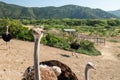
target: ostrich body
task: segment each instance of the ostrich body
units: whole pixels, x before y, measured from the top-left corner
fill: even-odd
[[[62,63],[62,62],[55,60],[51,60],[47,61],[43,61],[39,63],[42,64],[50,66],[56,66],[60,67],[62,72],[61,73],[58,77],[58,80],[78,80],[78,79],[74,72],[72,72],[72,71],[67,65]],[[94,66],[94,64],[90,62],[88,62],[85,67],[85,80],[89,80],[88,77],[88,73],[89,69],[95,69]]]
[[[5,42],[9,42],[12,38],[12,35],[8,32],[8,28],[10,27],[7,26],[6,32],[2,34],[2,38]]]
[[[63,63],[57,60],[51,60],[47,61],[43,61],[39,63],[42,64],[47,65],[52,67],[53,66],[57,66],[61,68],[61,73],[58,77],[58,80],[78,80],[78,79],[74,72],[73,73],[71,69],[70,68],[70,67]]]
[[[44,61],[40,62],[40,66],[42,63],[42,65],[46,65],[50,67],[56,66],[60,68],[61,70],[61,72],[58,70],[55,72],[57,76],[57,80],[78,80],[78,79],[74,72],[71,72],[73,71],[69,68],[70,67],[65,64],[57,60],[50,60],[48,61]],[[94,64],[90,62],[88,62],[85,67],[85,80],[89,80],[88,75],[88,71],[91,69],[95,69],[94,66]],[[29,67],[25,70],[28,72],[24,74],[28,76],[24,78],[26,79],[25,80],[35,80],[31,78],[30,79],[28,78],[33,76],[29,76],[32,74],[30,73],[32,72],[33,75],[34,73],[32,71],[33,71],[33,66],[32,68],[30,67]],[[48,77],[44,78],[46,77],[43,78],[44,72],[43,74],[41,70],[41,72],[42,80],[47,80],[45,79],[49,80],[51,77],[48,79]],[[60,74],[57,74],[58,73]]]
[[[79,49],[80,46],[76,41],[70,44],[70,48],[74,49],[75,50]],[[77,52],[76,54],[74,50],[72,54],[72,55],[76,55],[74,56],[78,57],[77,54]]]
[[[58,80],[57,77],[58,76],[60,75],[61,71],[61,69],[60,68],[56,66],[50,67],[46,65],[39,65],[40,67],[40,69],[39,69],[41,73],[41,79],[44,80]],[[31,66],[27,68],[24,74],[24,78],[21,80],[36,80],[34,75],[35,75],[34,67],[32,66]]]

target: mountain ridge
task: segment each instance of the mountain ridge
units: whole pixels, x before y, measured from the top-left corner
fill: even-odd
[[[108,11],[108,12],[117,16],[120,17],[120,9],[112,11]]]
[[[81,19],[86,19],[86,18],[88,19],[93,18],[91,19],[106,18],[116,18],[118,17],[112,14],[107,12],[100,9],[93,9],[88,7],[84,7],[76,5],[66,5],[58,7],[51,6],[47,7],[26,7],[12,4],[8,4],[0,1],[0,18],[6,17],[8,18],[23,19],[54,19],[52,18],[56,19],[69,18],[74,19],[72,18]]]

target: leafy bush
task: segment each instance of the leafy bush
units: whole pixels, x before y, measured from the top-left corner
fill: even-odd
[[[24,27],[21,25],[16,25],[18,24],[14,25],[16,24],[11,24],[10,27],[11,34],[15,37],[14,38],[23,40],[32,41],[33,41],[32,30],[28,30],[28,28]]]
[[[61,48],[62,49],[69,50],[70,46],[67,41],[67,40],[64,39],[60,37],[55,36],[51,34],[47,34],[42,40],[41,42],[44,44],[48,45],[52,47]]]
[[[0,30],[0,35],[4,34],[2,33],[6,31],[6,26],[9,26],[9,32],[12,34],[13,38],[24,40],[33,41],[32,30],[27,30],[29,29],[23,26],[22,25],[18,20],[2,19],[0,19],[0,26],[1,26],[3,27],[0,27],[1,31]],[[3,23],[4,23],[4,24],[3,25]]]
[[[90,49],[94,47],[94,43],[87,40],[81,40],[80,43],[80,47],[81,49],[92,50]]]
[[[48,41],[47,42],[46,37],[42,37],[41,42],[43,44],[47,45]]]
[[[47,45],[54,47],[55,47],[55,46],[58,42],[59,41],[58,38],[50,34],[47,34],[46,37],[47,43],[48,41]]]
[[[41,43],[48,45],[52,47],[61,48],[62,49],[71,51],[70,45],[67,40],[57,36],[51,34],[47,34],[44,38],[43,36]],[[80,42],[80,47],[77,51],[76,49],[76,52],[89,55],[96,55],[94,56],[99,55],[101,54],[96,48],[95,50],[94,43],[87,40],[83,40],[81,41]]]
[[[87,40],[81,40],[80,43],[80,47],[76,52],[89,55],[95,55],[96,56],[101,54],[100,51],[99,51],[94,47],[94,43]]]

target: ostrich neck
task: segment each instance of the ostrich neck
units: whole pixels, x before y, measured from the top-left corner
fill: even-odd
[[[88,75],[88,67],[86,65],[85,72],[85,80],[89,80]]]
[[[6,33],[6,34],[10,33],[8,32],[8,28],[7,26]]]
[[[35,73],[35,77],[36,79],[34,80],[41,80],[40,72],[39,65],[39,44],[41,43],[39,43],[41,39],[40,37],[35,37],[35,41],[34,50],[34,65]]]

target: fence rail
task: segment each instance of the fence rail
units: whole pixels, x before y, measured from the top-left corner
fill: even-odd
[[[106,38],[97,37],[86,35],[81,34],[83,35],[79,34],[78,34],[78,40],[87,40],[93,42],[98,45],[101,44],[105,45],[106,40],[104,39]]]

